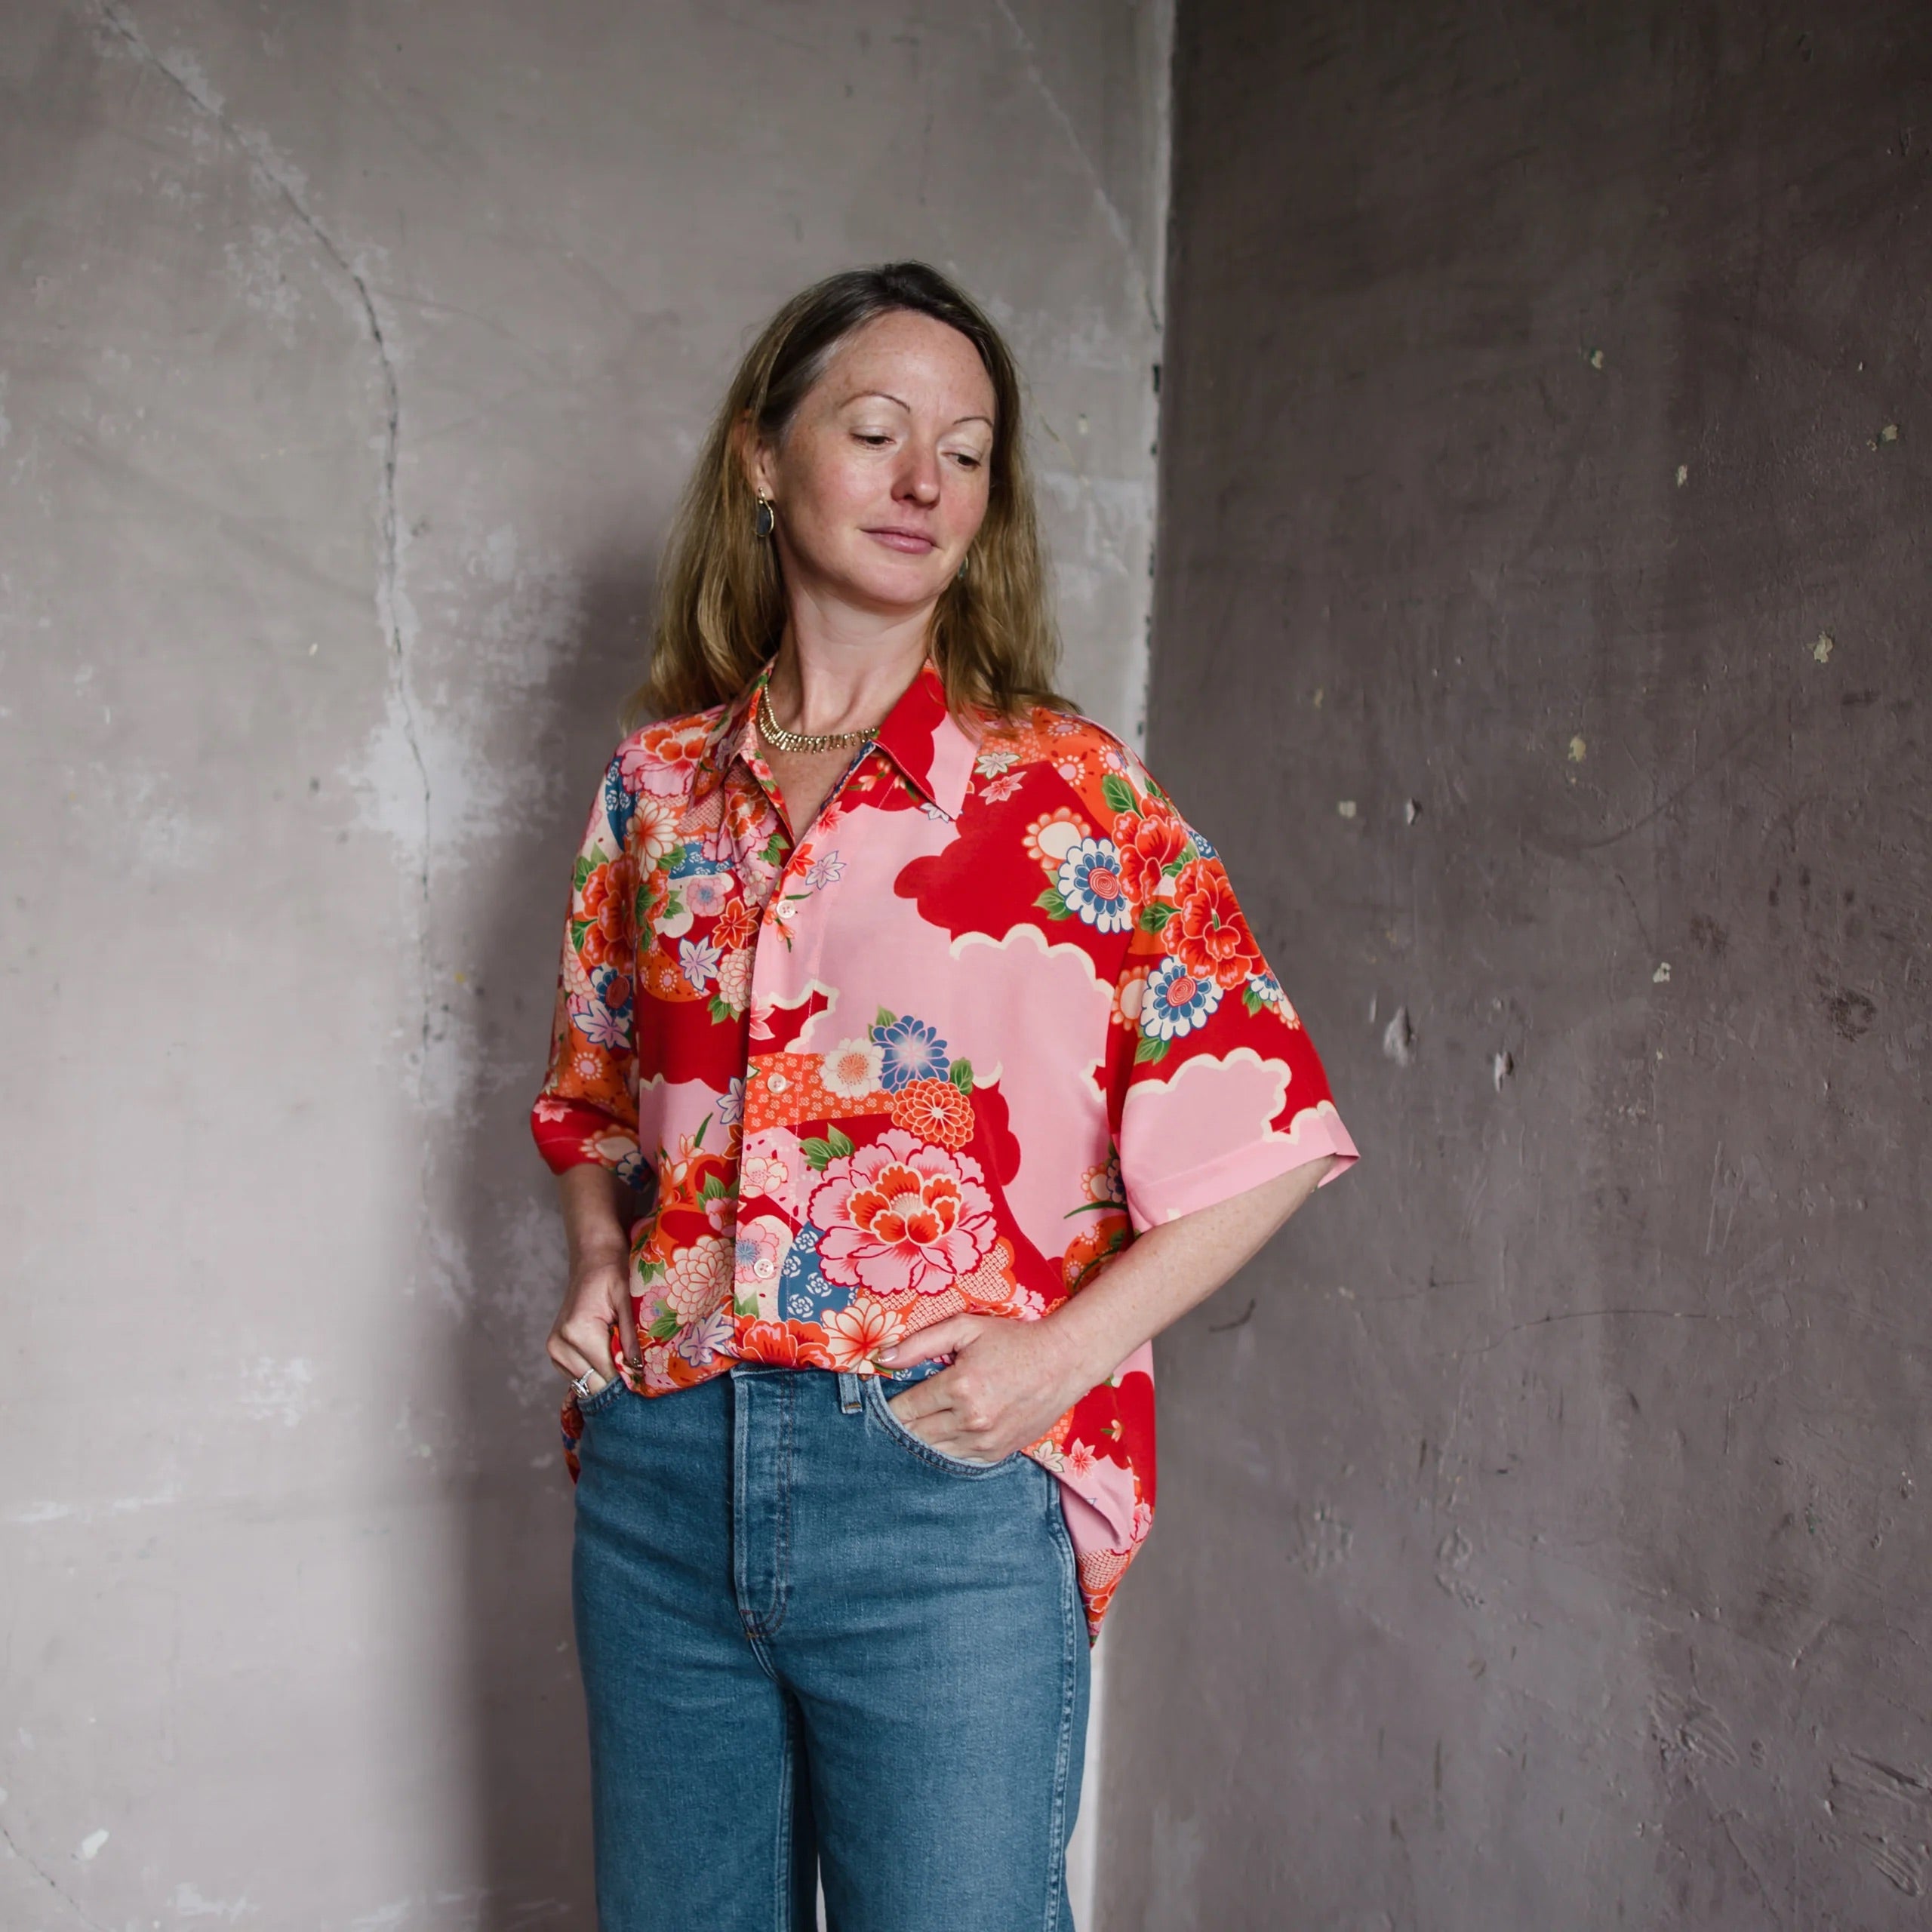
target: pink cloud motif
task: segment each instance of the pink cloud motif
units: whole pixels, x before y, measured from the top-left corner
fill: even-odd
[[[823,1232],[816,1251],[820,1269],[826,1280],[885,1295],[906,1291],[937,1294],[977,1266],[992,1245],[997,1229],[981,1167],[972,1157],[921,1142],[910,1133],[894,1128],[873,1143],[831,1161],[807,1204],[809,1218]]]

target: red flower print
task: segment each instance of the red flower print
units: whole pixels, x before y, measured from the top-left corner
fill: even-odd
[[[970,1098],[949,1079],[926,1078],[911,1081],[894,1096],[889,1112],[894,1124],[930,1142],[953,1150],[963,1148],[972,1140],[974,1117]]]
[[[720,914],[710,936],[721,952],[731,952],[749,945],[756,934],[756,922],[742,899],[733,898]]]
[[[746,1324],[738,1336],[735,1350],[740,1358],[778,1366],[831,1367],[833,1364],[825,1343],[803,1334],[785,1322],[758,1319]]]
[[[589,923],[581,942],[580,955],[587,967],[629,963],[626,955],[631,934],[631,920],[638,883],[636,866],[627,854],[595,868],[586,878],[581,895],[582,916]]]
[[[911,1134],[895,1126],[876,1141],[830,1162],[807,1206],[810,1220],[823,1231],[816,1254],[826,1280],[864,1288],[877,1296],[905,1292],[939,1293],[979,1265],[998,1230],[978,1161],[937,1146],[921,1144]]]
[[[1165,950],[1175,955],[1189,974],[1232,991],[1263,968],[1260,953],[1221,866],[1214,861],[1197,860],[1186,866],[1174,882],[1177,911],[1161,935]]]
[[[1112,840],[1120,855],[1120,875],[1135,906],[1143,906],[1158,894],[1165,866],[1178,858],[1189,841],[1186,830],[1177,817],[1159,813],[1143,817],[1131,812],[1116,816],[1112,829]]]

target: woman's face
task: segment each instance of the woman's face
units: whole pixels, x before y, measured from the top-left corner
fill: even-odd
[[[779,445],[754,451],[747,466],[753,486],[773,500],[780,552],[789,590],[882,614],[914,611],[934,604],[955,574],[986,512],[995,406],[993,387],[973,343],[955,330],[922,314],[893,311],[862,325],[837,351],[822,378],[806,395]]]

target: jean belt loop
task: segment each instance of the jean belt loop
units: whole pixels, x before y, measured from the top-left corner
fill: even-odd
[[[841,1410],[848,1414],[859,1413],[862,1405],[860,1382],[857,1374],[849,1371],[839,1371],[838,1375],[838,1392]]]

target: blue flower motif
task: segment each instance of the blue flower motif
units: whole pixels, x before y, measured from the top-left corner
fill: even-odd
[[[1191,826],[1186,828],[1198,855],[1204,858],[1211,860],[1218,857],[1217,848]]]
[[[1278,1004],[1284,997],[1283,989],[1274,974],[1269,971],[1250,977],[1247,988],[1257,1000],[1269,1004]]]
[[[613,1017],[621,1020],[632,1011],[632,991],[629,980],[614,967],[606,965],[593,970],[590,976],[591,985],[598,1001]],[[621,988],[621,996],[614,999],[611,996],[613,991]]]
[[[621,760],[614,759],[608,769],[603,789],[604,804],[608,822],[617,847],[621,850],[635,809],[636,795],[626,788],[621,770]]]
[[[950,1063],[947,1045],[934,1028],[909,1016],[901,1016],[885,1026],[875,1026],[871,1030],[872,1039],[884,1050],[881,1084],[887,1092],[897,1092],[916,1079],[945,1078]]]
[[[724,1092],[718,1099],[714,1109],[721,1126],[730,1127],[738,1124],[743,1120],[744,1102],[744,1078],[741,1076],[734,1076]]]
[[[1119,851],[1109,838],[1082,838],[1066,855],[1058,868],[1055,886],[1068,909],[1103,934],[1125,931],[1132,918],[1132,909],[1121,873]]]
[[[1211,980],[1197,978],[1187,973],[1177,958],[1168,958],[1150,974],[1145,984],[1140,1008],[1141,1031],[1150,1038],[1164,1041],[1188,1033],[1204,1023],[1217,1007],[1222,996],[1220,988]]]
[[[826,1315],[848,1304],[854,1292],[850,1287],[826,1282],[818,1266],[815,1256],[820,1231],[808,1224],[801,1228],[787,1254],[780,1277],[780,1305],[786,1315],[798,1320],[823,1320]]]

